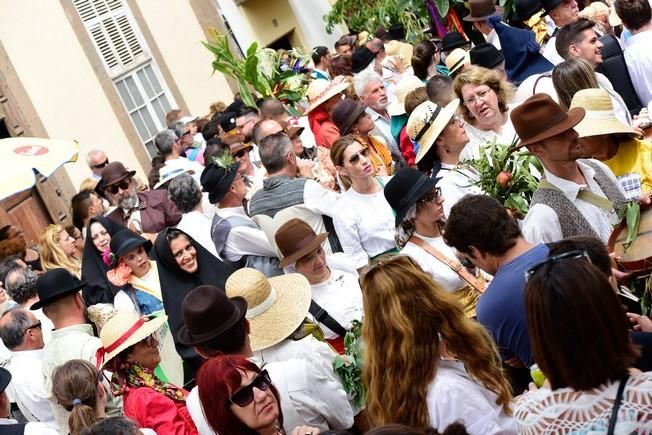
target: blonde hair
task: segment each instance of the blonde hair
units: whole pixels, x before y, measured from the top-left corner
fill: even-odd
[[[429,100],[426,88],[424,87],[420,87],[412,91],[407,94],[404,101],[404,108],[408,117],[413,112],[416,107],[420,105],[420,104]]]
[[[476,86],[485,85],[489,87],[496,93],[498,101],[498,106],[501,113],[506,113],[508,110],[508,103],[515,94],[514,86],[501,78],[498,71],[478,66],[470,66],[457,76],[453,81],[453,86],[455,93],[461,102],[460,109],[464,118],[467,122],[472,123],[474,119],[469,110],[464,103],[462,95],[462,87],[465,85],[471,85]]]
[[[428,384],[436,377],[440,338],[444,341],[449,352],[462,362],[472,379],[497,395],[497,402],[508,414],[511,395],[510,387],[502,371],[500,358],[492,339],[483,327],[466,316],[463,307],[454,295],[445,291],[409,257],[399,255],[382,259],[362,273],[360,280],[363,293],[363,302],[365,318],[362,329],[365,346],[363,380],[367,389],[366,398],[368,416],[373,426],[391,423],[399,423],[417,427],[430,426],[427,399]]]
[[[100,380],[100,375],[97,369],[87,361],[78,359],[69,361],[54,370],[52,378],[52,394],[59,404],[70,413],[68,420],[70,435],[78,435],[85,428],[93,425],[98,419],[96,412],[97,400],[97,391]]]
[[[586,60],[579,58],[571,58],[555,66],[552,72],[552,77],[553,85],[558,95],[560,105],[565,111],[569,110],[572,99],[576,92],[583,89],[596,88],[600,88],[593,68]]]
[[[330,158],[334,166],[344,167],[344,153],[347,148],[354,143],[359,143],[363,146],[365,146],[363,140],[353,135],[346,135],[337,139],[332,145],[330,151]],[[351,179],[336,169],[336,172],[338,180],[343,186],[345,191],[351,187]]]
[[[81,265],[80,261],[67,255],[63,250],[59,242],[61,233],[66,233],[64,226],[58,224],[50,224],[42,234],[39,239],[40,254],[41,264],[44,271],[46,271],[57,268],[64,268],[73,275],[80,276],[81,269]]]
[[[89,190],[94,191],[99,181],[91,178],[85,178],[80,185],[79,190],[80,192],[85,190]]]

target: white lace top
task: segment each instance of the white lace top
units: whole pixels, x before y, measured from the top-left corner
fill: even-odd
[[[558,434],[589,435],[606,433],[619,382],[614,382],[589,391],[575,391],[570,388],[563,388],[552,391],[544,388],[532,392],[528,392],[517,398],[514,415],[518,426],[518,433],[523,435]],[[622,399],[614,432],[616,435],[652,433],[652,371],[629,377]]]

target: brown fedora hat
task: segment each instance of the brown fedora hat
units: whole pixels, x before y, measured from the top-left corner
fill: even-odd
[[[317,235],[309,224],[295,217],[282,225],[277,231],[275,235],[275,239],[277,246],[283,257],[280,263],[281,267],[285,267],[294,262],[307,255],[319,247],[328,236],[328,232]]]
[[[470,13],[462,19],[467,22],[480,21],[485,21],[491,16],[500,14],[501,16],[503,12],[502,8],[497,8],[492,0],[469,0],[469,7]]]
[[[585,110],[581,108],[573,108],[567,112],[548,95],[540,93],[530,97],[520,105],[513,109],[510,115],[515,130],[520,139],[520,143],[514,148],[518,148],[535,143],[562,133],[576,126],[585,117]]]
[[[106,188],[128,177],[133,177],[137,171],[128,171],[122,163],[115,161],[117,162],[112,162],[107,165],[102,172],[102,179],[101,179],[103,187]]]

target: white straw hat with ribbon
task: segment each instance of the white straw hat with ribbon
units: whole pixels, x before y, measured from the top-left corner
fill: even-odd
[[[421,87],[425,87],[425,85],[418,77],[411,75],[400,80],[395,89],[396,100],[395,100],[388,106],[387,111],[390,116],[396,116],[405,114],[406,112],[404,104],[406,96],[414,90]]]
[[[429,101],[422,103],[414,109],[408,120],[406,131],[412,141],[419,143],[419,149],[415,161],[418,163],[427,153],[433,145],[443,130],[454,116],[459,105],[459,99],[455,99],[443,108]]]
[[[194,175],[194,170],[179,166],[180,165],[165,165],[160,168],[159,174],[160,180],[155,184],[154,189],[158,189],[160,187],[164,184],[170,181],[180,175],[186,173],[190,175]]]
[[[575,93],[571,102],[570,108],[579,107],[585,109],[585,116],[574,128],[578,133],[580,137],[586,137],[618,133],[633,134],[640,136],[639,132],[633,128],[623,123],[616,118],[611,97],[605,90],[598,88],[581,89]]]
[[[453,75],[457,71],[465,65],[469,65],[471,64],[469,51],[465,50],[461,48],[456,48],[450,53],[446,57],[445,64],[449,71],[449,76]]]
[[[123,310],[125,311],[119,311],[110,319],[106,323],[100,333],[100,339],[103,347],[98,350],[97,361],[98,368],[104,365],[127,348],[136,344],[143,340],[156,331],[167,321],[167,315],[161,315],[150,320],[133,311]]]
[[[242,297],[246,299],[248,308],[245,316],[248,320],[250,325],[250,343],[253,351],[266,349],[284,340],[300,326],[308,314],[311,300],[311,291],[310,284],[304,276],[296,273],[267,278],[258,270],[251,268],[243,268],[234,272],[226,281],[226,293],[229,298]]]
[[[309,85],[307,91],[307,97],[309,102],[309,106],[305,113],[308,113],[331,98],[343,92],[349,85],[345,82],[336,83],[335,81],[331,81],[320,79],[312,81]]]

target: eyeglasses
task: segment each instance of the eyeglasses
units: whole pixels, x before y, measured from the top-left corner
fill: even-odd
[[[362,156],[368,159],[370,154],[370,151],[368,147],[365,147],[353,155],[349,158],[349,163],[352,164],[356,164],[360,161],[360,157]]]
[[[245,407],[251,403],[254,399],[253,388],[256,388],[262,391],[267,391],[271,384],[271,380],[267,371],[268,370],[262,370],[253,380],[250,384],[242,388],[230,397],[230,402],[240,407]]]
[[[115,195],[120,191],[118,190],[123,190],[125,191],[129,189],[131,180],[127,179],[120,182],[107,187],[107,189],[110,193]]]
[[[434,203],[440,196],[441,198],[441,188],[439,187],[435,187],[432,191],[425,196],[423,197],[418,200],[419,203]]]
[[[91,166],[92,168],[99,169],[103,168],[109,164],[109,161],[107,157],[104,162],[96,164]]]
[[[257,120],[254,118],[250,118],[242,124],[238,125],[236,123],[236,129],[238,130],[242,130],[244,127],[252,122],[254,122]]]
[[[36,328],[41,329],[42,327],[42,325],[40,321],[36,321],[38,322],[26,328],[23,332],[23,334],[24,334],[30,330]]]
[[[468,106],[477,104],[478,100],[483,99],[481,100],[485,101],[485,99],[489,94],[493,90],[490,88],[489,88],[479,91],[473,96],[469,98],[464,100],[464,103]]]
[[[525,278],[526,282],[543,266],[549,264],[553,264],[561,260],[576,259],[584,258],[591,264],[592,264],[591,260],[588,254],[585,250],[572,250],[557,255],[551,256],[544,260],[534,265],[525,271]]]

